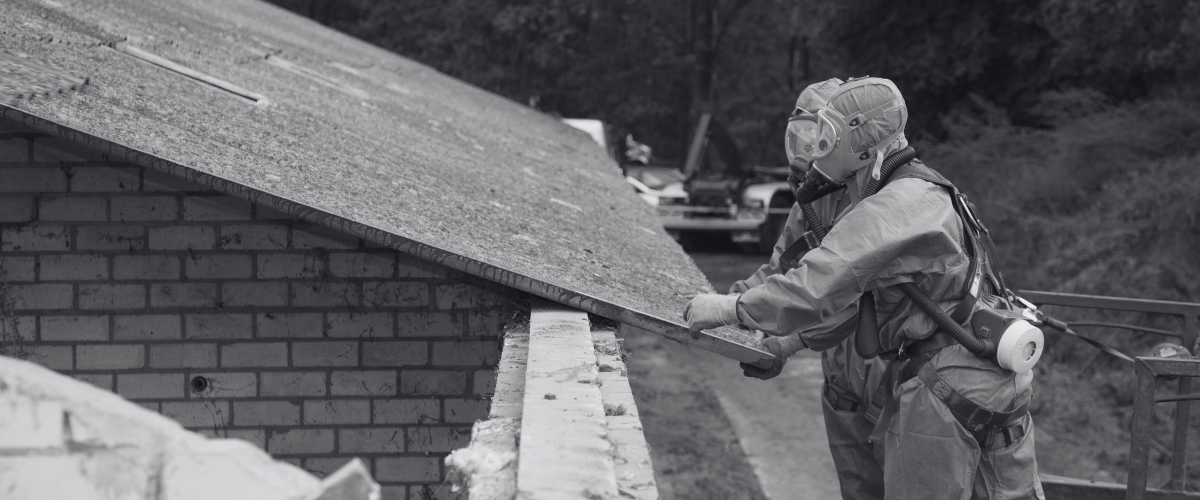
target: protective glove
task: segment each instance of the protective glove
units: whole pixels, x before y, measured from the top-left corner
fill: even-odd
[[[750,289],[745,280],[740,280],[731,285],[729,292],[731,294],[740,294],[745,292]]]
[[[697,337],[701,330],[739,323],[736,307],[741,294],[726,295],[707,293],[695,296],[685,307],[683,313],[684,319],[687,323],[692,336]]]
[[[768,380],[779,375],[790,356],[806,348],[806,346],[797,334],[785,337],[777,337],[769,336],[762,341],[762,344],[776,359],[766,359],[751,363],[740,363],[744,376],[764,380]]]

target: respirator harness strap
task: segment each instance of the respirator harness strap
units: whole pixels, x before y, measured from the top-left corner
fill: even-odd
[[[918,377],[949,409],[957,421],[970,432],[983,449],[994,449],[1010,445],[1023,437],[1026,431],[1020,421],[1028,412],[1032,395],[1013,410],[1003,412],[990,410],[979,405],[962,395],[942,379],[931,366],[925,365],[918,373]],[[1004,435],[1004,444],[997,441],[999,435]]]

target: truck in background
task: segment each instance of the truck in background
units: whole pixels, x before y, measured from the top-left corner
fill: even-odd
[[[596,119],[563,119],[564,123],[588,133],[619,165],[627,181],[646,202],[656,207],[660,221],[671,236],[687,249],[697,237],[726,236],[745,251],[770,254],[785,224],[794,200],[787,181],[788,167],[745,167],[731,140],[710,141],[715,123],[711,114],[704,114],[699,119],[682,169],[650,164],[650,149],[626,137],[625,154],[620,154],[606,124]]]

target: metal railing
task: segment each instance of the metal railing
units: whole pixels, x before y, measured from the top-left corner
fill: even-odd
[[[1125,498],[1132,500],[1161,497],[1165,492],[1183,492],[1187,481],[1186,474],[1188,430],[1192,400],[1200,400],[1200,393],[1192,393],[1192,377],[1200,377],[1200,359],[1138,357],[1135,364],[1137,379],[1134,406],[1134,420],[1130,444],[1129,471]],[[1139,328],[1139,330],[1180,338],[1184,347],[1194,356],[1200,353],[1197,337],[1200,332],[1200,304],[1191,303],[1031,291],[1022,291],[1019,295],[1039,306],[1050,305],[1172,315],[1182,320],[1182,332],[1178,333]],[[1155,403],[1178,403],[1175,422],[1171,478],[1161,492],[1147,489],[1147,472]],[[1179,377],[1178,396],[1154,396],[1158,377]],[[1108,324],[1095,326],[1124,327]]]

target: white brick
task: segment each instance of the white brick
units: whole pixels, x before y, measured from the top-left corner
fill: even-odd
[[[237,221],[250,219],[250,205],[248,201],[227,196],[191,196],[183,198],[183,221]]]
[[[146,306],[145,285],[133,284],[94,284],[92,285],[79,285],[79,308],[86,309],[111,310],[118,309],[139,309]]]
[[[334,371],[330,377],[331,394],[337,396],[393,396],[397,394],[396,371],[386,370],[365,371]]]
[[[80,281],[102,280],[108,278],[108,258],[101,255],[86,255],[70,254],[68,255],[46,255],[40,257],[39,273],[41,281],[57,281],[61,280]]]
[[[66,251],[70,249],[70,235],[69,228],[62,226],[48,226],[39,225],[35,226],[5,227],[0,233],[0,250],[7,252],[24,251],[28,252],[43,251]]]
[[[194,401],[192,402],[166,402],[162,403],[161,411],[163,415],[175,420],[185,427],[207,427],[214,428],[227,426],[230,422],[229,401]]]
[[[180,398],[184,397],[184,378],[182,373],[151,373],[147,374],[137,373],[121,374],[117,375],[116,385],[118,394],[129,399],[147,399]]]
[[[220,248],[228,250],[278,250],[287,248],[288,242],[288,227],[275,224],[257,224],[251,225],[229,224],[221,226],[221,234],[219,242]]]
[[[188,225],[184,226],[154,227],[149,229],[149,249],[154,250],[211,250],[215,248],[216,239],[214,227],[208,226],[198,226]]]
[[[108,316],[42,316],[41,321],[41,341],[97,341],[108,340]]]
[[[182,338],[182,318],[178,315],[119,315],[114,317],[113,324],[114,338],[118,340],[177,340]]]
[[[113,278],[119,280],[178,280],[181,276],[181,265],[178,257],[170,255],[119,255],[113,257]]]
[[[194,254],[185,259],[187,279],[237,279],[250,278],[252,274],[251,256],[247,254]]]
[[[321,337],[323,333],[323,326],[322,315],[318,313],[266,313],[256,315],[257,325],[257,336],[261,338],[276,338],[280,337],[299,338],[310,338]]]
[[[72,168],[71,190],[77,192],[131,192],[136,191],[140,188],[139,167],[108,167],[90,166]]]
[[[132,196],[128,197],[113,197],[111,204],[111,220],[116,221],[173,221],[178,219],[178,202],[176,198],[163,196]]]
[[[45,197],[39,199],[38,208],[38,220],[43,221],[107,221],[107,201],[103,198],[80,197],[74,196],[66,196],[64,197]]]
[[[132,251],[145,249],[146,243],[146,232],[144,227],[133,225],[118,225],[116,226],[82,226],[77,229],[76,236],[76,247],[80,250],[111,250]]]
[[[81,370],[120,370],[141,368],[145,367],[145,359],[144,346],[140,345],[81,345],[76,348],[77,352],[76,369]]]
[[[221,366],[226,368],[235,367],[286,367],[288,363],[288,344],[283,342],[254,342],[250,343],[238,343],[221,346]]]

